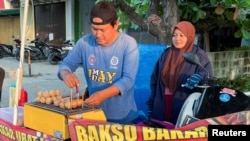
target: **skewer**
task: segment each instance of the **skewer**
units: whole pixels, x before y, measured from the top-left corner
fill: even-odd
[[[71,87],[70,92],[70,109],[72,109],[72,101],[73,89]]]
[[[82,93],[82,109],[83,109],[84,97],[85,93],[86,92]]]
[[[82,110],[83,108],[84,102],[85,98],[84,100],[86,90],[86,88],[84,93],[82,93],[82,102],[83,100],[82,105]]]
[[[36,98],[38,95],[37,96],[39,89],[38,91],[38,86],[39,85],[35,84],[35,88]]]
[[[79,92],[79,87],[77,85],[76,88],[77,99],[78,101],[80,96],[78,95],[80,95]]]

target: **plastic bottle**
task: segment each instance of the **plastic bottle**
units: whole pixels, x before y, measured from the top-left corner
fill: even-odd
[[[9,88],[9,106],[12,107],[14,106],[15,101],[15,97],[16,85],[15,84],[11,84]]]
[[[24,105],[28,100],[28,95],[27,91],[23,88],[22,87],[21,92],[20,98],[18,102],[18,106],[24,106]]]

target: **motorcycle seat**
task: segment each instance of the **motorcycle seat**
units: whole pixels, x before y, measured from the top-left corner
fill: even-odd
[[[241,91],[226,87],[220,86],[212,86],[207,88],[206,88],[203,92],[197,104],[195,104],[194,112],[194,116],[197,118],[202,119],[214,117],[223,115],[242,111],[250,109],[250,97],[246,95],[242,92]]]

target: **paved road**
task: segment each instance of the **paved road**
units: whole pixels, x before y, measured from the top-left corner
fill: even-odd
[[[64,82],[60,81],[57,77],[56,75],[58,67],[58,65],[52,65],[46,60],[32,62],[29,66],[27,63],[23,63],[22,67],[20,67],[20,62],[18,61],[13,57],[5,57],[0,59],[0,66],[4,68],[6,72],[6,73],[3,85],[1,104],[1,107],[5,107],[9,106],[9,87],[12,83],[16,84],[16,72],[18,68],[22,68],[23,72],[23,78],[21,82],[22,86],[27,90],[28,94],[28,101],[32,101],[34,100],[36,95],[36,91],[43,90],[59,89],[64,91],[65,96],[66,95],[70,93],[70,89],[69,88],[65,86]],[[79,77],[81,82],[80,87],[80,92],[83,92],[86,86],[85,80],[84,79],[83,72],[81,68],[79,68],[76,72],[76,73]]]

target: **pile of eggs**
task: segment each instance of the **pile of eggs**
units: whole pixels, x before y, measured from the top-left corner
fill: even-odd
[[[70,97],[62,97],[61,95],[62,91],[60,90],[52,90],[54,89],[47,91],[38,91],[37,93],[36,100],[34,101],[47,104],[54,104],[52,105],[57,106],[63,109],[73,109],[79,107],[83,105],[83,99],[78,98],[76,99],[72,99],[72,101]]]

